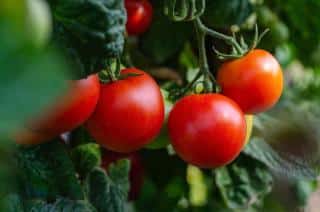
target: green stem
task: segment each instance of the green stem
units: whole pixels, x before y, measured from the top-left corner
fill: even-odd
[[[199,18],[195,20],[200,30],[204,33],[208,35],[216,38],[219,39],[223,40],[228,43],[235,47],[237,51],[239,54],[243,54],[244,51],[234,37],[230,36],[224,34],[211,29],[210,29],[203,24]]]
[[[194,23],[195,25],[196,32],[199,50],[199,62],[200,70],[204,76],[205,77],[204,80],[206,89],[210,92],[213,91],[213,87],[216,87],[216,81],[213,75],[210,71],[208,64],[206,52],[205,42],[206,32],[203,30],[201,25],[202,25],[201,21],[198,19],[196,19]]]
[[[201,70],[199,70],[195,77],[193,79],[183,90],[182,94],[184,95],[187,91],[191,89],[200,78],[202,75],[203,74]]]
[[[113,82],[117,80],[116,78],[109,67],[107,67],[106,70],[106,72],[110,81]]]

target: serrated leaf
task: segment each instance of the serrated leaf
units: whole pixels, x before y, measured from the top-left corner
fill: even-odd
[[[84,194],[77,178],[76,177],[76,173],[70,158],[63,143],[59,141],[53,141],[48,143],[31,147],[20,147],[16,155],[18,168],[20,171],[20,177],[22,182],[23,192],[26,198],[33,198],[54,199],[61,195],[73,199],[84,199]]]
[[[100,71],[107,66],[106,59],[120,56],[123,50],[126,18],[126,14],[123,0],[52,0],[50,2],[53,12],[54,20],[54,42],[59,45],[65,54],[70,60],[71,64],[73,65],[76,76],[81,77]]]
[[[51,203],[48,203],[42,200],[30,200],[25,202],[25,212],[97,212],[97,211],[89,202],[82,200],[77,200],[77,201],[66,199],[58,198],[55,202]]]
[[[94,167],[99,166],[100,166],[101,162],[101,154],[99,145],[95,143],[89,143],[87,144],[83,144],[76,147],[71,150],[71,154],[70,155],[73,162],[77,171],[81,176],[85,177],[86,174],[92,171]]]
[[[258,161],[249,157],[244,155],[240,155],[240,157],[230,165],[214,170],[215,182],[225,204],[229,209],[247,209],[251,207],[260,205],[262,200],[265,196],[271,192],[273,179],[271,173],[265,165]]]
[[[311,166],[304,161],[291,155],[275,151],[269,144],[265,142],[260,138],[254,137],[246,147],[243,152],[248,155],[262,162],[272,170],[276,172],[284,175],[288,177],[303,178],[315,179],[318,176],[316,171],[310,167]]]
[[[127,160],[121,160],[110,167],[108,171],[109,175],[101,168],[95,168],[88,176],[86,182],[87,194],[90,201],[97,209],[100,212],[125,212],[125,204],[127,200],[129,188],[129,183],[128,178],[130,166],[130,162]]]

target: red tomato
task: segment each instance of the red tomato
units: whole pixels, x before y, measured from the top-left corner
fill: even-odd
[[[139,35],[143,33],[148,29],[150,25],[152,20],[153,10],[152,6],[148,0],[125,0],[125,7],[127,11],[127,21],[126,28],[129,35]]]
[[[283,74],[280,66],[276,59],[269,53],[266,51],[257,49],[253,50],[243,57],[223,64],[218,72],[218,82],[222,89],[222,93],[226,96],[234,100],[240,107],[244,113],[252,114],[262,112],[267,110],[274,106],[281,96],[283,88]]]
[[[129,159],[131,164],[129,174],[130,187],[129,194],[129,200],[134,200],[138,198],[141,189],[144,181],[144,167],[141,161],[141,159],[138,153],[123,154],[109,151],[105,151],[102,157],[102,162],[101,166],[105,169],[107,170],[110,164],[122,159]]]
[[[40,116],[31,121],[27,128],[18,132],[15,139],[17,143],[24,144],[35,144],[44,142],[57,136],[62,133],[72,130],[85,122],[93,112],[97,103],[99,97],[100,89],[99,79],[97,75],[92,75],[85,79],[70,82],[70,87],[66,94],[57,99],[56,103],[40,114]]]
[[[88,121],[87,128],[91,135],[96,139],[97,143],[110,150],[123,153],[136,151],[150,142],[160,131],[164,118],[164,102],[159,87],[152,77],[140,70],[131,68],[133,69],[125,69],[120,72],[124,75],[130,74],[140,74],[137,76],[129,76],[125,79],[116,81],[116,82],[101,85],[101,94],[95,112]]]
[[[230,99],[219,94],[197,94],[187,96],[178,101],[171,112],[169,116],[168,124],[169,134],[173,147],[178,155],[187,162],[202,168],[216,168],[228,164],[237,157],[245,144],[246,128],[245,116],[237,104]]]

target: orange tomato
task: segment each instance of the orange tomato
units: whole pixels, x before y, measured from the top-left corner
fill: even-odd
[[[218,71],[218,75],[217,80],[222,89],[222,94],[234,100],[240,107],[244,113],[253,114],[266,111],[275,105],[281,96],[283,88],[283,75],[282,70],[277,60],[268,52],[264,50],[256,49],[249,52],[248,54],[241,58],[226,62],[222,65]]]

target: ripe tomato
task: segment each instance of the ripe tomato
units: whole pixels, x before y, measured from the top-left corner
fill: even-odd
[[[139,35],[143,33],[147,30],[150,25],[152,20],[153,10],[152,6],[148,0],[125,0],[125,7],[127,11],[127,21],[126,28],[129,35]]]
[[[97,75],[92,75],[85,79],[70,82],[70,87],[66,94],[57,99],[56,104],[52,105],[27,125],[26,129],[22,129],[15,137],[16,142],[22,144],[35,144],[44,142],[57,136],[62,133],[69,131],[81,125],[87,120],[94,110],[99,97],[100,89],[99,79]]]
[[[246,123],[243,113],[237,104],[230,99],[219,94],[197,94],[184,97],[178,101],[169,115],[168,126],[171,142],[176,152],[181,158],[187,162],[202,168],[213,168],[225,165],[229,163],[236,158],[242,149],[245,143],[246,129]]]
[[[105,169],[107,170],[110,164],[122,159],[126,159],[130,160],[131,166],[130,165],[129,177],[130,185],[129,196],[129,200],[134,200],[138,198],[141,189],[144,181],[144,167],[142,163],[141,159],[138,153],[123,154],[110,151],[107,151],[103,153],[101,166]]]
[[[150,142],[160,131],[164,118],[164,102],[159,87],[152,77],[140,70],[131,68],[133,69],[125,69],[120,72],[124,75],[130,74],[138,74],[138,76],[130,76],[125,79],[116,81],[116,82],[101,85],[101,94],[95,111],[89,120],[86,126],[90,134],[96,139],[97,143],[110,150],[123,153],[136,151]]]
[[[266,51],[257,49],[250,52],[242,58],[227,62],[222,65],[218,72],[218,76],[217,80],[221,87],[224,95],[234,100],[240,107],[244,113],[252,114],[266,111],[276,104],[281,95],[283,88],[283,74],[280,66],[276,59],[269,53]]]

